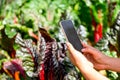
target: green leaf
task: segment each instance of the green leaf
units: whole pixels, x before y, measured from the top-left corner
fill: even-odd
[[[5,29],[5,34],[9,37],[7,38],[12,38],[18,33],[14,30],[16,29],[12,29],[8,26],[6,26]]]

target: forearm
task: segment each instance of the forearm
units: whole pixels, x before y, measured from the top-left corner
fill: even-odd
[[[108,70],[112,70],[113,71],[120,72],[120,59],[118,58],[111,58],[111,57],[107,60],[106,61],[106,65],[107,63],[106,68]]]
[[[80,67],[78,66],[79,69],[83,75],[86,79],[87,80],[110,80],[98,72],[93,68],[88,66],[87,68],[87,66],[82,68],[80,65]]]

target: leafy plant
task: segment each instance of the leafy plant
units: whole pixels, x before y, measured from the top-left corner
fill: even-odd
[[[66,79],[72,79],[72,80],[76,79],[80,79],[84,80],[82,75],[80,75],[80,72],[76,71],[76,68],[72,65],[67,57],[66,46],[64,43],[65,40],[60,28],[58,24],[60,20],[68,19],[72,19],[75,25],[76,30],[78,30],[78,33],[81,39],[85,42],[87,42],[94,46],[106,54],[106,55],[114,57],[119,57],[119,49],[120,45],[119,36],[119,17],[116,18],[118,11],[119,13],[120,5],[120,1],[118,0],[79,0],[68,0],[70,1],[64,0],[0,0],[0,79],[6,80],[7,79],[13,80],[13,77],[15,80],[15,78],[14,74],[17,75],[16,78],[17,79],[25,80],[21,76],[20,70],[17,71],[10,77],[4,70],[8,70],[8,66],[3,69],[3,64],[5,63],[9,63],[13,66],[17,65],[11,62],[14,61],[22,61],[22,67],[25,72],[26,80],[31,80],[46,79],[46,77],[51,77],[48,79],[57,79],[57,80],[65,78]],[[107,71],[107,76],[111,79],[119,79],[119,74],[115,73],[116,72]],[[43,27],[40,29],[38,28]],[[46,31],[47,29],[48,33]],[[18,35],[20,34],[21,36]]]

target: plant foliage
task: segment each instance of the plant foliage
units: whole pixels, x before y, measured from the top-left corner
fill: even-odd
[[[0,0],[0,80],[35,80],[84,80],[83,77],[70,62],[67,56],[67,50],[65,42],[65,39],[58,24],[60,20],[69,19],[73,20],[76,29],[81,39],[82,40],[94,46],[100,50],[107,55],[113,57],[119,57],[120,55],[120,38],[120,15],[119,11],[120,7],[120,1],[118,0]],[[106,71],[107,77],[113,80],[119,79],[120,78],[118,73],[110,71]]]

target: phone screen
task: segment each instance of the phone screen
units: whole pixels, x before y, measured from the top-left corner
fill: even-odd
[[[81,50],[83,47],[79,38],[73,24],[71,20],[64,20],[60,22],[60,25],[62,28],[67,40],[71,43],[76,50],[81,51]]]

